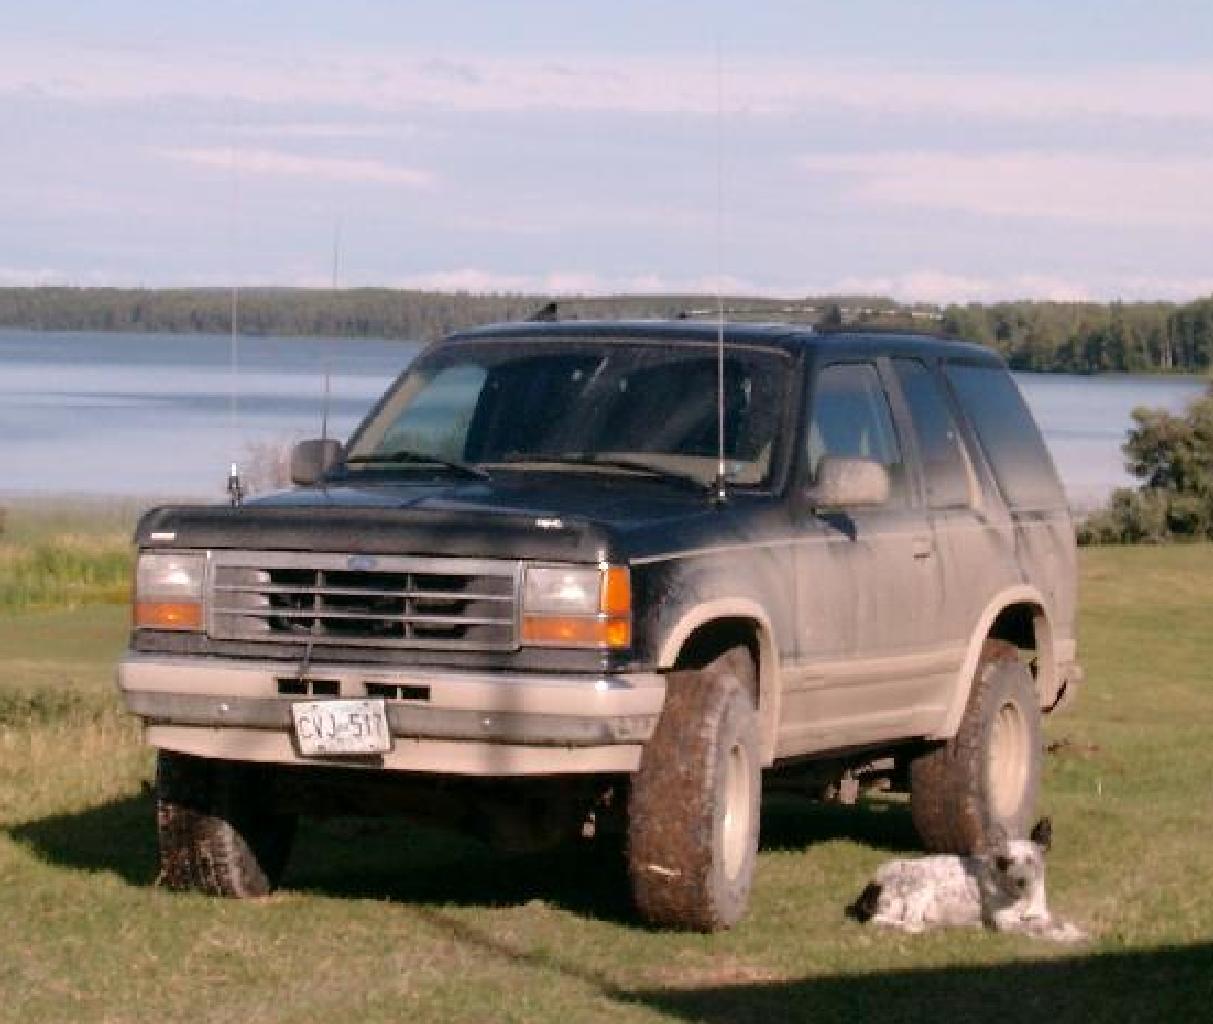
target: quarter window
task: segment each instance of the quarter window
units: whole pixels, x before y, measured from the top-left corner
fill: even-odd
[[[1037,510],[1065,507],[1065,499],[1052,463],[1039,431],[1010,374],[999,367],[954,364],[945,366],[945,372],[978,436],[1004,497],[1012,508]]]
[[[959,434],[946,397],[934,374],[920,360],[900,358],[892,360],[910,413],[922,461],[928,507],[935,508],[967,507],[970,503],[970,473]]]

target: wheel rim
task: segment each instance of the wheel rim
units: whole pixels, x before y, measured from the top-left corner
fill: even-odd
[[[730,748],[725,760],[725,810],[722,826],[723,864],[726,877],[731,880],[738,876],[746,859],[752,830],[752,780],[748,752],[742,743],[736,741]]]
[[[1005,821],[1013,817],[1019,810],[1027,780],[1030,760],[1028,746],[1030,732],[1024,714],[1017,703],[1007,702],[1001,706],[992,723],[987,762],[987,779],[990,802],[996,818]]]

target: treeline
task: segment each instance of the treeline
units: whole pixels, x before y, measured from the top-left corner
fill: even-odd
[[[1070,303],[1025,301],[958,305],[901,304],[881,298],[827,297],[802,300],[751,299],[743,296],[724,299],[730,318],[751,317],[812,322],[828,326],[851,325],[931,329],[981,342],[999,350],[1016,370],[1079,373],[1132,372],[1207,372],[1213,362],[1213,298],[1182,304],[1159,302]],[[243,334],[433,339],[451,331],[481,323],[525,318],[551,298],[537,295],[451,293],[385,289],[330,290],[253,288],[238,293],[238,325]],[[0,326],[35,329],[187,333],[227,333],[232,325],[232,293],[219,289],[127,289],[47,287],[0,289]],[[702,296],[664,295],[559,300],[561,317],[671,317],[690,311],[709,312],[715,302]]]

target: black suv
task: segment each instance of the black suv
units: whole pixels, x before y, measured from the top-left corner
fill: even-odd
[[[125,700],[159,751],[157,789],[162,875],[169,885],[237,896],[268,892],[284,869],[299,811],[420,812],[517,847],[618,827],[623,831],[637,909],[653,923],[708,930],[729,926],[744,914],[755,863],[763,770],[804,772],[822,794],[849,801],[867,784],[910,791],[913,819],[928,850],[969,852],[994,829],[1022,835],[1038,795],[1042,712],[1054,709],[1076,684],[1074,533],[1063,493],[1038,431],[1001,359],[978,345],[905,333],[683,322],[519,322],[463,332],[430,347],[404,372],[347,442],[306,441],[294,451],[294,490],[234,506],[153,509],[140,524],[133,636],[118,677]]]

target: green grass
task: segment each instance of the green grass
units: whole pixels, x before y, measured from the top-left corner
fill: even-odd
[[[1080,650],[1089,678],[1074,710],[1049,723],[1044,808],[1054,819],[1056,845],[1050,860],[1050,903],[1093,932],[1092,941],[1078,950],[983,932],[942,932],[914,938],[871,930],[843,919],[842,910],[881,860],[915,845],[905,806],[895,803],[824,809],[785,798],[768,800],[752,913],[735,931],[715,936],[664,934],[639,927],[629,915],[623,875],[607,851],[504,856],[467,841],[382,821],[305,822],[282,892],[270,899],[241,903],[170,894],[156,888],[149,754],[116,708],[109,679],[125,630],[125,610],[109,606],[0,616],[0,921],[0,1021],[82,1021],[576,1021],[975,1020],[1077,1022],[1204,1019],[1213,1000],[1213,680],[1208,665],[1213,545],[1084,550]]]
[[[129,597],[131,565],[131,533],[139,506],[125,501],[51,502],[40,500],[7,502],[0,537],[0,614],[34,608],[73,607],[93,603],[120,603]]]

